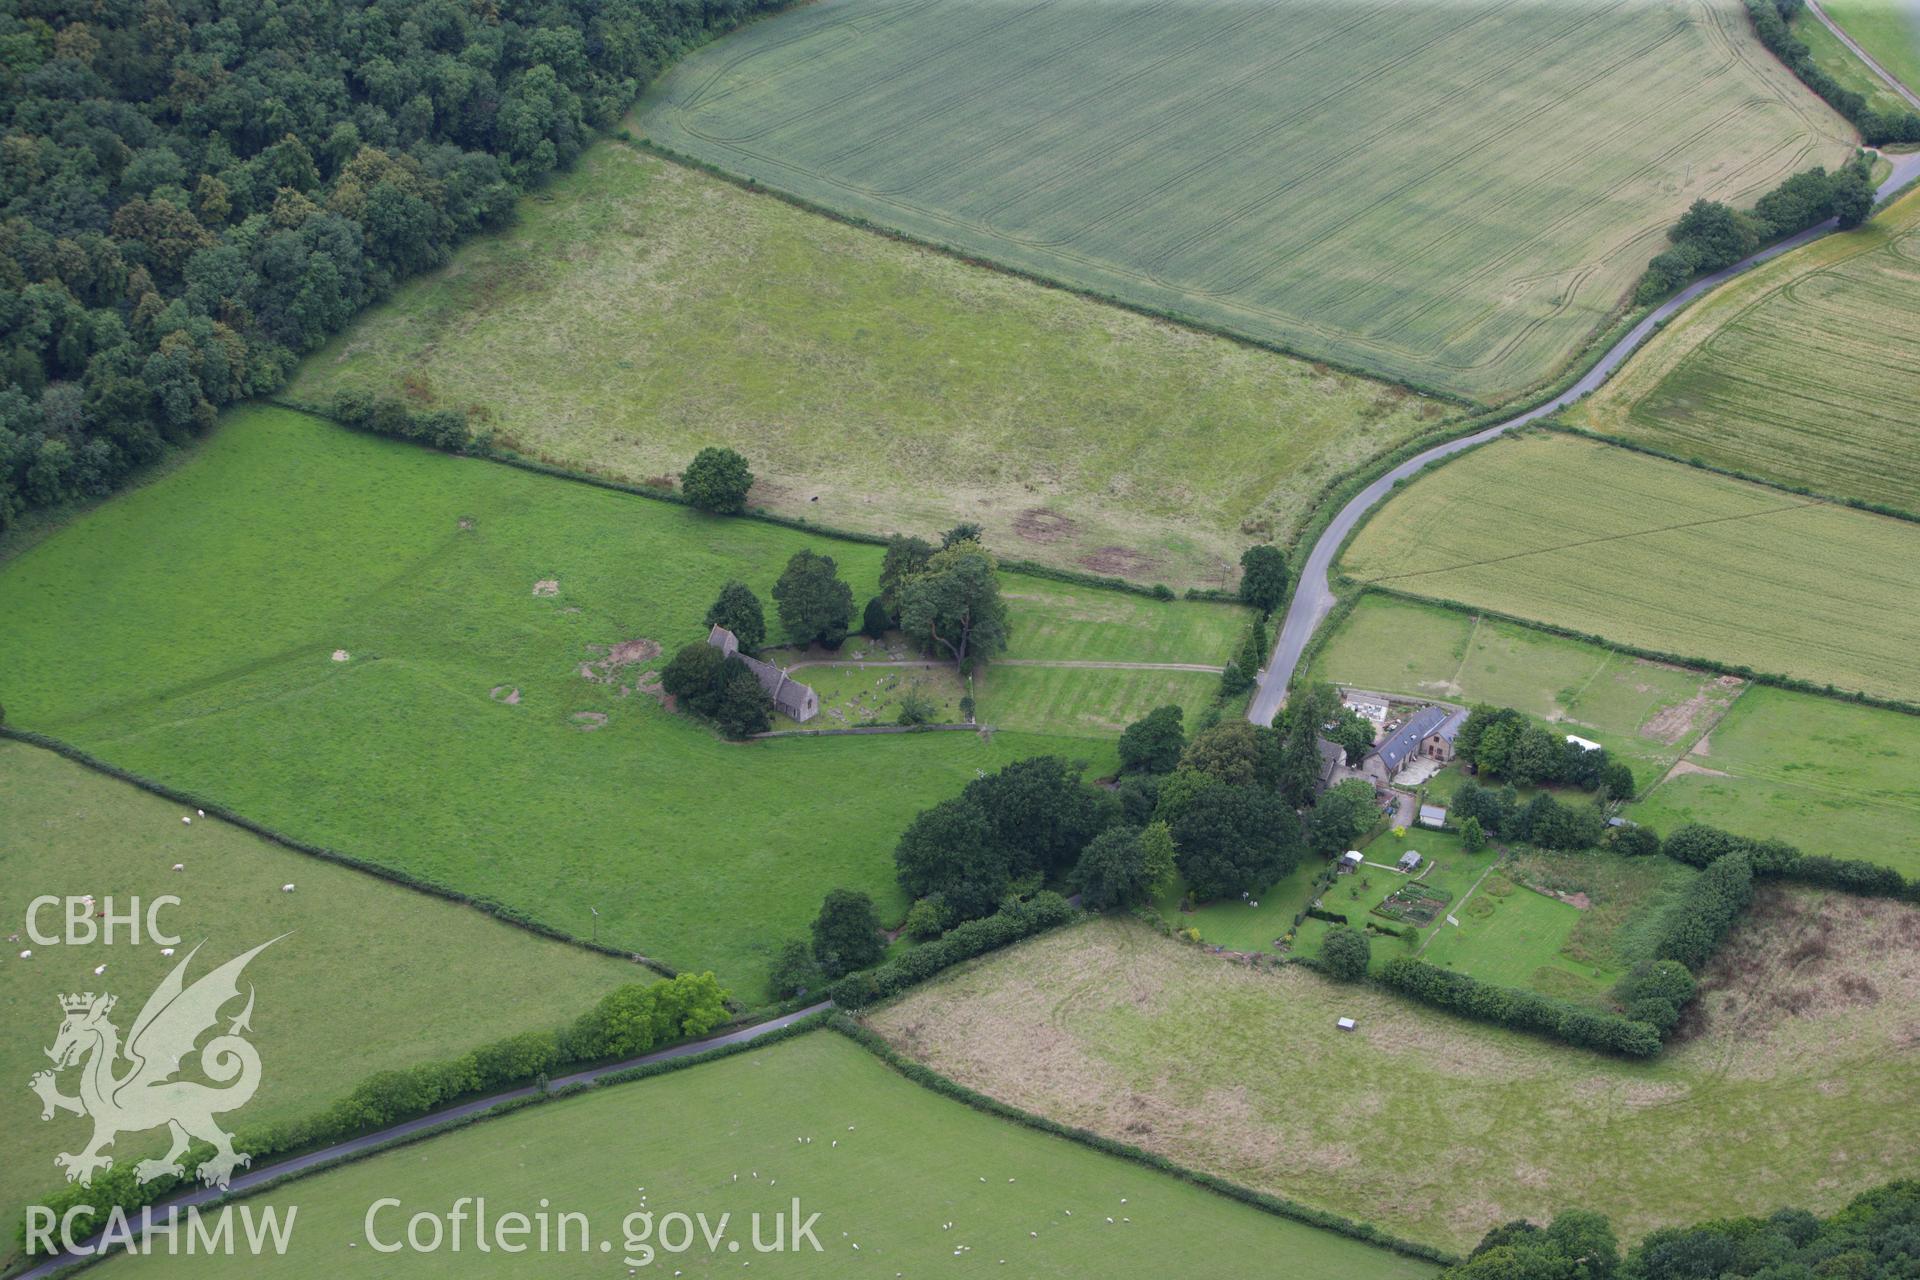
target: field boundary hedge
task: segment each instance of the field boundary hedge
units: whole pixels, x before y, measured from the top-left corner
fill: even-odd
[[[322,1159],[298,1169],[267,1177],[259,1183],[218,1199],[222,1205],[255,1197],[302,1178],[341,1167],[543,1103],[567,1098],[602,1087],[631,1083],[772,1045],[822,1027],[832,1010],[823,1010],[755,1037],[712,1046],[699,1052],[643,1062],[587,1080],[541,1086],[539,1081],[509,1088],[492,1105],[383,1139],[380,1135],[433,1116],[433,1110],[365,1132],[339,1136],[330,1145],[373,1139],[366,1147]],[[116,1205],[128,1211],[159,1205],[171,1191],[195,1188],[193,1178],[164,1178],[146,1185],[157,1190],[152,1199],[131,1198],[101,1207],[89,1222],[96,1222]],[[63,1267],[62,1275],[78,1272],[112,1254],[96,1252]],[[15,1232],[24,1260],[32,1261],[25,1252],[24,1219]],[[738,1024],[728,1023],[707,1033],[701,1040],[724,1035]],[[446,1110],[485,1101],[486,1095],[450,1103]],[[92,1188],[75,1188],[69,1193],[102,1199]],[[298,1159],[307,1149],[291,1148],[276,1154]],[[676,1047],[670,1044],[641,1056],[647,1056]],[[249,1145],[250,1140],[243,1136],[239,1145]]]
[[[1920,514],[1888,504],[1831,494],[1805,486],[1763,477],[1689,457],[1667,452],[1629,439],[1585,428],[1553,418],[1546,418],[1535,424],[1544,430],[1572,436],[1763,487],[1905,522],[1920,523]]]
[[[637,483],[532,458],[484,438],[471,438],[458,449],[420,436],[380,430],[368,424],[347,422],[333,406],[277,394],[263,397],[260,402],[324,420],[346,430],[410,443],[436,452],[496,463],[514,469],[692,509],[694,505],[677,491],[643,483]],[[1040,563],[1029,559],[999,557],[998,566],[1006,572],[1161,600],[1185,599],[1190,601],[1242,605],[1236,593],[1216,589],[1188,588],[1181,594],[1162,584],[1151,584]],[[715,519],[745,519],[847,542],[884,548],[891,536],[859,531],[754,507]]]
[[[504,923],[548,939],[641,965],[667,980],[679,976],[679,970],[645,955],[585,939],[487,897],[476,897],[408,872],[288,835],[237,812],[221,803],[99,759],[82,749],[57,738],[0,724],[0,739],[16,741],[54,753],[80,765],[170,801],[192,807],[286,849],[361,872],[413,891],[472,908]]]
[[[1383,386],[1401,386],[1432,399],[1476,410],[1487,406],[1456,393],[1410,380],[1395,380],[1353,364],[1314,354],[1271,340],[1259,338],[1174,311],[1128,300],[1035,271],[1004,264],[939,241],[912,235],[896,228],[832,208],[783,189],[731,171],[622,128],[614,136],[637,151],[692,169],[751,193],[768,196],[803,211],[861,231],[941,255],[964,264],[1227,341],[1331,369]]]
[[[1083,913],[1057,893],[1045,889],[1012,911],[1005,907],[989,916],[960,923],[935,940],[875,968],[851,973],[828,984],[825,996],[840,1008],[864,1008],[894,996],[933,977],[947,969],[1076,920]]]
[[[1759,672],[1752,668],[1696,656],[1683,655],[1635,645],[1568,627],[1464,603],[1445,597],[1423,595],[1375,583],[1345,579],[1358,585],[1356,598],[1370,592],[1415,603],[1435,606],[1459,613],[1474,615],[1601,647],[1626,655],[1691,668],[1710,674],[1733,675],[1760,685],[1911,715],[1920,715],[1920,705],[1775,673]]]
[[[1910,110],[1891,116],[1868,107],[1865,96],[1846,88],[1813,61],[1805,44],[1790,31],[1774,0],[1746,0],[1747,14],[1757,40],[1806,87],[1852,124],[1869,145],[1920,141],[1920,117]]]
[[[885,1038],[837,1009],[826,1020],[826,1025],[861,1046],[900,1075],[930,1091],[986,1114],[1168,1175],[1260,1211],[1408,1256],[1446,1266],[1458,1261],[1457,1255],[1398,1237],[1379,1228],[1260,1191],[1178,1163],[1134,1145],[1125,1143],[1086,1129],[1068,1126],[980,1093],[898,1052]]]

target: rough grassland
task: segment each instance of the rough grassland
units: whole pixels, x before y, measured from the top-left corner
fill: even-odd
[[[714,968],[743,998],[758,999],[765,957],[783,939],[803,932],[825,890],[841,884],[875,893],[887,914],[903,909],[890,867],[893,841],[915,811],[1007,761],[1057,749],[1111,768],[1108,745],[1011,733],[727,743],[648,697],[649,641],[670,652],[704,633],[700,619],[724,579],[738,576],[765,594],[793,551],[810,544],[835,554],[860,599],[874,589],[880,549],[839,543],[362,436],[281,410],[234,414],[189,466],[107,504],[0,569],[0,696],[12,724],[63,738],[117,764],[209,796],[282,831],[510,905],[557,927],[598,937],[689,969]],[[630,666],[611,666],[606,646],[633,643]]]
[[[44,1056],[62,1017],[56,997],[72,991],[108,991],[121,999],[116,1019],[124,1032],[150,992],[189,948],[204,943],[189,979],[276,935],[291,934],[252,961],[246,973],[259,994],[252,1024],[264,1067],[256,1099],[231,1118],[245,1128],[315,1114],[373,1072],[451,1056],[518,1031],[559,1025],[620,983],[653,980],[640,966],[542,939],[483,916],[284,849],[210,818],[183,825],[181,807],[36,748],[0,741],[0,912],[8,941],[0,960],[0,1012],[10,1032],[0,1044],[0,1075],[11,1092],[0,1144],[0,1264],[12,1255],[20,1206],[62,1184],[52,1154],[80,1149],[87,1122],[67,1114],[40,1124],[38,1103],[24,1091],[29,1075],[50,1065]],[[25,936],[27,904],[34,897],[87,895],[124,911],[132,898],[180,897],[159,919],[182,940],[174,959],[162,958],[156,945],[130,945],[123,930],[111,945],[40,946]],[[166,1133],[123,1134],[111,1152],[120,1165],[164,1154]],[[41,914],[41,929],[59,931],[57,907]],[[61,1078],[64,1092],[76,1091],[71,1071]]]
[[[948,5],[877,0],[835,0],[754,25],[685,60],[655,85],[639,111],[639,129],[659,143],[782,190],[961,251],[1419,385],[1495,401],[1548,378],[1613,314],[1677,213],[1698,197],[1747,200],[1799,168],[1840,160],[1853,133],[1757,43],[1739,3],[1349,5],[1326,3]]]
[[[1315,657],[1310,677],[1381,692],[1512,707],[1600,742],[1631,763],[1643,788],[1667,770],[1736,698],[1744,682],[1640,659],[1600,646],[1485,617],[1378,594],[1365,595]]]
[[[1679,317],[1602,390],[1568,416],[1578,424],[1677,456],[1827,494],[1920,513],[1920,453],[1914,449],[1913,415],[1920,398],[1920,193],[1910,194],[1855,232],[1816,242],[1714,292]]]
[[[1911,0],[1823,0],[1823,7],[1831,18],[1842,27],[1878,62],[1911,89],[1920,92],[1920,5]]]
[[[1911,641],[1919,625],[1913,565],[1920,554],[1920,525],[1836,506],[1565,435],[1537,434],[1490,444],[1413,482],[1361,529],[1343,558],[1345,572],[1359,579],[1570,628],[1634,647],[1724,662],[1895,699],[1920,700],[1920,652]]]
[[[1748,836],[1780,838],[1816,854],[1867,859],[1895,868],[1910,877],[1920,877],[1920,788],[1911,766],[1920,756],[1920,718],[1772,689],[1753,688],[1654,791],[1631,810],[1631,816],[1664,831],[1687,821],[1701,821]]]
[[[526,1275],[529,1260],[466,1250],[378,1255],[365,1243],[363,1220],[374,1200],[392,1195],[405,1207],[377,1218],[377,1231],[389,1239],[417,1209],[443,1213],[459,1196],[485,1196],[490,1214],[550,1208],[588,1215],[594,1243],[612,1241],[611,1256],[572,1250],[541,1255],[538,1275],[590,1277],[626,1273],[623,1221],[644,1204],[657,1221],[671,1213],[732,1214],[725,1233],[740,1251],[709,1256],[697,1229],[693,1253],[656,1253],[644,1274],[740,1272],[787,1277],[995,1272],[1032,1277],[1163,1277],[1173,1256],[1195,1274],[1234,1274],[1258,1256],[1264,1273],[1288,1280],[1412,1280],[1433,1275],[1435,1267],[1249,1208],[1171,1177],[992,1117],[916,1086],[840,1035],[821,1031],[729,1059],[521,1112],[293,1184],[253,1202],[300,1210],[293,1248],[273,1265],[285,1277]],[[160,1258],[111,1264],[111,1275],[252,1276],[258,1265],[244,1258]],[[760,1214],[763,1242],[797,1197],[822,1249],[764,1255],[753,1252],[752,1215]]]
[[[1912,1135],[1920,1089],[1920,912],[1891,904],[1836,898],[1827,908],[1790,903],[1740,932],[1694,1036],[1653,1063],[1629,1063],[1441,1015],[1379,989],[1334,983],[1300,968],[1256,973],[1120,920],[1050,934],[945,976],[873,1015],[876,1027],[904,1050],[971,1086],[1059,1120],[1127,1138],[1186,1163],[1461,1251],[1493,1224],[1523,1216],[1543,1220],[1562,1207],[1603,1205],[1629,1237],[1663,1224],[1798,1205],[1829,1211],[1866,1186],[1913,1173]],[[1822,950],[1799,955],[1798,944],[1817,932]],[[1338,1016],[1356,1017],[1357,1033],[1336,1031]]]
[[[290,394],[318,402],[345,388],[408,393],[437,404],[486,406],[501,432],[523,451],[634,482],[680,471],[699,445],[728,444],[748,455],[762,480],[754,499],[777,511],[881,533],[982,522],[994,544],[1046,562],[1177,584],[1225,585],[1233,576],[1249,520],[1289,535],[1310,497],[1335,476],[1437,424],[1443,406],[1380,384],[1159,323],[858,230],[616,143],[601,144],[542,195],[522,202],[517,227],[466,246],[447,269],[407,285],[305,364]]]

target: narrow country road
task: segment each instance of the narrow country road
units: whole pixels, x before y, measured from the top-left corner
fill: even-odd
[[[1393,467],[1348,501],[1312,546],[1304,563],[1297,566],[1299,580],[1267,665],[1258,678],[1246,717],[1255,724],[1270,725],[1279,711],[1304,648],[1335,603],[1329,577],[1334,554],[1368,511],[1389,494],[1398,482],[1409,479],[1433,463],[1564,409],[1599,387],[1667,319],[1701,295],[1749,269],[1836,230],[1835,219],[1829,219],[1689,285],[1650,313],[1605,353],[1585,375],[1554,399],[1475,433],[1437,445]],[[1894,169],[1875,194],[1882,200],[1920,176],[1920,154],[1886,156]]]
[[[433,1112],[419,1118],[289,1159],[262,1164],[234,1177],[226,1191],[203,1187],[163,1199],[152,1206],[156,1218],[163,1221],[166,1208],[206,1204],[259,1187],[264,1183],[303,1173],[344,1157],[360,1154],[441,1125],[480,1114],[499,1104],[534,1096],[537,1086],[525,1086]],[[590,1083],[610,1074],[653,1063],[681,1058],[729,1045],[753,1040],[831,1007],[831,1001],[823,1001],[792,1013],[627,1060],[552,1079],[549,1088]],[[87,1255],[58,1254],[19,1274],[15,1280],[39,1280],[86,1261]],[[131,1215],[137,1228],[139,1214]]]
[[[1920,96],[1880,64],[1824,11],[1818,0],[1806,0],[1807,7],[1819,21],[1889,87],[1894,92],[1916,109],[1920,109]]]
[[[995,659],[990,666],[1086,670],[1117,670],[1170,671],[1221,674],[1225,668],[1217,664],[1123,661],[1117,660],[1022,659]],[[952,663],[930,660],[804,660],[786,668],[790,672],[810,668],[897,668],[930,669],[937,667],[951,667]]]

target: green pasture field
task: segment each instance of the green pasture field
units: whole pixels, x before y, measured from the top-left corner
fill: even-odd
[[[1738,930],[1699,1031],[1650,1062],[1626,1061],[1442,1014],[1370,985],[1336,983],[1297,966],[1255,971],[1118,918],[1052,933],[945,974],[870,1015],[871,1023],[905,1052],[979,1090],[1060,1121],[1139,1143],[1182,1162],[1464,1253],[1490,1226],[1524,1216],[1542,1222],[1560,1209],[1602,1204],[1628,1240],[1656,1227],[1800,1204],[1827,1212],[1861,1189],[1910,1173],[1920,1060],[1909,1048],[1916,972],[1907,959],[1914,909],[1888,902],[1769,893],[1759,916]],[[1834,923],[1826,951],[1806,954],[1800,944]],[[1863,977],[1878,990],[1873,999],[1843,994]],[[1780,998],[1791,988],[1806,997],[1795,1013]],[[1336,1030],[1338,1017],[1357,1019],[1356,1032]]]
[[[45,1056],[63,1016],[56,998],[68,992],[106,991],[120,998],[114,1019],[124,1033],[160,979],[198,945],[189,980],[270,939],[286,934],[249,964],[245,978],[258,992],[251,1025],[264,1067],[255,1099],[230,1119],[241,1129],[315,1115],[375,1072],[445,1059],[520,1031],[556,1027],[585,1011],[608,989],[655,978],[642,966],[537,937],[464,907],[434,899],[284,848],[210,817],[183,823],[190,810],[32,746],[0,741],[0,914],[8,944],[0,957],[0,1007],[10,1033],[0,1045],[0,1075],[14,1091],[0,1138],[0,1266],[15,1252],[14,1226],[28,1201],[64,1185],[52,1154],[81,1149],[87,1122],[67,1114],[43,1124],[26,1081],[50,1065]],[[162,957],[158,944],[129,942],[123,926],[111,944],[44,946],[27,935],[27,908],[33,897],[89,895],[119,912],[168,894],[181,899],[157,918],[180,941],[173,958]],[[123,1133],[110,1153],[121,1166],[165,1153],[166,1133]],[[60,933],[61,908],[42,911],[38,927]],[[77,1092],[72,1071],[59,1078],[63,1093]]]
[[[1920,876],[1920,787],[1912,776],[1911,763],[1920,756],[1920,717],[1756,686],[1735,707],[1660,785],[1629,810],[1629,816],[1664,832],[1688,821],[1700,821],[1755,838],[1779,838],[1811,853],[1879,862],[1912,877]]]
[[[1840,507],[1565,435],[1536,433],[1488,445],[1425,475],[1393,498],[1362,528],[1344,555],[1344,572],[1361,580],[1565,627],[1638,648],[1729,663],[1889,698],[1920,700],[1920,652],[1911,641],[1920,619],[1908,567],[1920,553],[1920,525]]]
[[[1309,677],[1391,694],[1514,707],[1557,727],[1596,740],[1632,765],[1640,786],[1649,786],[1738,695],[1741,683],[1634,657],[1607,648],[1499,620],[1376,593],[1364,595],[1314,658]]]
[[[1910,89],[1920,92],[1920,5],[1911,0],[1823,0],[1822,8],[1878,62]]]
[[[655,142],[750,179],[929,242],[1332,361],[1482,401],[1497,401],[1549,379],[1613,316],[1675,216],[1697,197],[1748,201],[1796,170],[1845,158],[1854,134],[1760,46],[1736,0],[1604,7],[1473,3],[1428,6],[1041,4],[1021,8],[838,0],[755,24],[687,58],[653,85],[637,114],[637,129]]]
[[[1049,733],[1112,740],[1132,722],[1159,705],[1181,705],[1189,732],[1220,690],[1220,676],[1215,673],[1166,670],[1078,669],[1002,665],[990,666],[977,683],[977,717],[998,728]]]
[[[419,1209],[443,1213],[461,1196],[484,1196],[493,1215],[542,1205],[587,1215],[593,1243],[611,1241],[610,1254],[580,1252],[577,1226],[568,1251],[541,1254],[538,1275],[621,1275],[644,1256],[626,1253],[627,1216],[645,1207],[658,1221],[670,1213],[731,1215],[727,1235],[739,1248],[710,1255],[696,1228],[691,1253],[654,1252],[643,1273],[740,1271],[784,1277],[923,1274],[949,1269],[1041,1277],[1165,1275],[1169,1256],[1206,1273],[1229,1274],[1259,1256],[1267,1273],[1295,1280],[1410,1280],[1435,1274],[1434,1266],[1252,1208],[1136,1164],[978,1112],[906,1080],[842,1035],[819,1031],[717,1062],[540,1106],[293,1183],[250,1202],[299,1210],[294,1245],[273,1267],[287,1277],[524,1275],[529,1258],[464,1251],[375,1253],[364,1237],[369,1205],[390,1195],[403,1205],[374,1219],[383,1243]],[[259,1264],[245,1258],[161,1258],[110,1263],[110,1275],[253,1276]],[[759,1213],[765,1242],[797,1197],[822,1249],[754,1253],[751,1216]]]
[[[1691,868],[1666,858],[1630,858],[1599,851],[1559,852],[1524,848],[1513,853],[1502,874],[1536,888],[1585,901],[1561,948],[1560,959],[1579,969],[1623,972],[1654,955],[1665,910],[1698,873]]]
[[[1597,394],[1568,413],[1572,422],[1676,456],[1833,496],[1920,513],[1920,457],[1912,447],[1913,405],[1920,389],[1920,221],[1920,194],[1909,194],[1857,230],[1805,246],[1719,289],[1680,315]]]
[[[1088,760],[1096,775],[1116,763],[1106,743],[1022,733],[810,738],[732,745],[648,695],[649,670],[704,631],[700,620],[723,580],[737,576],[765,594],[794,550],[810,545],[833,553],[861,600],[875,588],[880,551],[366,437],[282,410],[249,410],[230,416],[193,463],[99,508],[0,569],[0,600],[33,604],[0,610],[0,695],[12,724],[67,740],[111,762],[212,798],[286,833],[508,905],[545,923],[695,969],[713,968],[744,999],[757,1001],[767,956],[785,938],[802,934],[826,889],[843,885],[873,892],[887,917],[905,910],[890,865],[896,835],[918,810],[1012,760],[1053,751]]]
[[[411,281],[302,366],[289,394],[322,404],[343,389],[403,394],[437,406],[485,406],[502,438],[527,454],[634,482],[679,473],[700,445],[731,445],[746,454],[760,480],[752,500],[774,511],[874,533],[930,532],[972,519],[1008,554],[1173,585],[1231,586],[1250,525],[1288,539],[1317,493],[1337,477],[1437,426],[1450,407],[1396,388],[1158,322],[853,228],[613,141],[588,149],[575,169],[520,205],[515,227],[468,243],[446,269]]]
[[[1195,929],[1206,943],[1242,952],[1274,952],[1276,942],[1294,927],[1294,917],[1311,905],[1313,880],[1325,866],[1317,857],[1308,856],[1285,878],[1246,900],[1226,899],[1195,905],[1192,911],[1182,910],[1187,893],[1185,882],[1177,882],[1154,903],[1163,919],[1178,930]]]
[[[1912,107],[1803,7],[1788,22],[1790,30],[1806,45],[1815,64],[1830,75],[1845,88],[1861,94],[1874,111],[1900,113]]]
[[[1608,1007],[1607,992],[1635,963],[1650,958],[1662,912],[1695,873],[1691,869],[1662,858],[1630,859],[1596,849],[1569,854],[1517,849],[1454,914],[1460,925],[1443,924],[1432,930],[1419,958],[1498,985],[1533,989],[1548,995]]]
[[[1005,657],[1087,661],[1132,661],[1223,665],[1236,655],[1251,615],[1245,608],[1232,604],[1168,601],[1123,592],[1094,590],[1035,576],[1010,579],[1002,591],[1009,607],[1012,636]]]

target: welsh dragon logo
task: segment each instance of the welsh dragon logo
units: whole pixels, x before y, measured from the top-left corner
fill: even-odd
[[[117,998],[110,994],[70,994],[59,998],[64,1016],[55,1044],[45,1052],[56,1066],[33,1075],[29,1086],[43,1101],[42,1120],[50,1120],[58,1110],[92,1118],[93,1136],[80,1153],[61,1153],[53,1159],[69,1181],[89,1186],[96,1170],[110,1169],[114,1161],[102,1152],[121,1134],[167,1126],[172,1141],[164,1159],[139,1161],[134,1170],[142,1184],[164,1175],[185,1175],[180,1160],[194,1139],[213,1145],[214,1155],[199,1166],[199,1178],[208,1185],[226,1188],[235,1168],[249,1165],[251,1156],[234,1151],[233,1136],[216,1123],[213,1116],[243,1107],[254,1095],[262,1074],[257,1050],[240,1033],[249,1031],[255,995],[249,984],[245,1006],[225,1030],[197,1050],[201,1072],[223,1088],[174,1077],[202,1034],[219,1022],[221,1008],[240,995],[239,979],[244,966],[278,937],[239,956],[186,986],[185,973],[198,945],[172,969],[146,1001],[122,1044],[118,1028],[109,1019]],[[80,1067],[78,1097],[60,1094],[56,1074]]]

